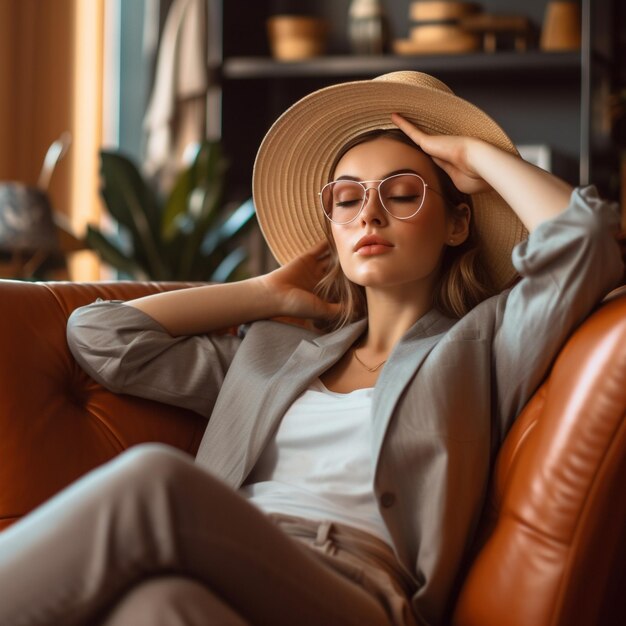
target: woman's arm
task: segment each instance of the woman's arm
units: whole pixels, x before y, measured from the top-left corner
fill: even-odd
[[[320,244],[284,266],[264,276],[236,283],[210,285],[148,296],[130,301],[101,301],[76,309],[68,319],[67,338],[69,347],[77,361],[92,378],[112,391],[148,398],[191,409],[208,418],[224,379],[242,340],[231,335],[210,332],[261,318],[282,315],[306,317],[322,317],[335,314],[337,305],[324,302],[311,292],[327,265],[325,246]]]
[[[621,257],[614,233],[619,220],[615,205],[600,199],[594,186],[574,190],[568,208],[554,218],[541,223],[525,242],[518,244],[512,254],[513,264],[521,278],[514,287],[498,295],[494,325],[496,331],[493,344],[494,390],[498,403],[502,436],[544,378],[554,359],[571,333],[589,314],[605,294],[618,285],[623,272]]]
[[[141,397],[193,410],[208,419],[227,372],[243,339],[229,334],[217,334],[173,337],[151,317],[133,307],[126,306],[120,301],[99,301],[75,309],[68,319],[67,330],[68,346],[76,361],[87,374],[110,391]]]
[[[392,120],[445,170],[459,189],[467,193],[476,193],[494,188],[514,210],[531,233],[528,239],[515,246],[511,260],[521,279],[512,289],[503,291],[496,299],[484,303],[489,307],[496,305],[493,346],[494,395],[496,399],[501,438],[544,377],[555,356],[574,328],[584,319],[603,296],[618,284],[624,268],[614,234],[619,218],[613,205],[602,200],[593,186],[574,190],[562,180],[496,147],[476,139],[439,135],[427,135],[395,113]],[[480,304],[470,315],[482,316]]]
[[[124,303],[138,309],[152,317],[173,336],[201,334],[251,321],[278,316],[289,316],[307,318],[318,318],[331,317],[337,313],[337,305],[325,302],[312,293],[313,289],[326,270],[327,262],[326,243],[321,243],[312,248],[308,252],[269,274],[234,283],[208,285],[147,296]]]
[[[556,216],[568,206],[573,189],[572,186],[552,174],[525,161],[518,156],[507,152],[479,139],[473,138],[442,135],[428,135],[397,114],[392,114],[392,121],[429,155],[443,169],[447,172],[458,189],[466,193],[476,193],[493,188],[512,208],[531,233],[540,223]]]

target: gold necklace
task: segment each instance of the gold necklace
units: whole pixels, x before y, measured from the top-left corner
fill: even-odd
[[[356,359],[363,367],[370,372],[374,372],[380,368],[386,361],[387,359],[384,360],[377,365],[373,367],[368,367],[358,356],[356,352],[356,348],[353,348],[353,354]]]

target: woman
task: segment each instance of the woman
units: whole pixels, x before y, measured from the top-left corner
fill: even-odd
[[[449,617],[455,586],[479,519],[491,462],[510,424],[539,383],[565,338],[621,276],[619,253],[610,231],[617,216],[592,188],[577,189],[520,159],[505,134],[490,118],[431,77],[415,72],[403,72],[319,90],[294,105],[272,127],[258,152],[253,183],[257,212],[266,240],[282,267],[266,275],[233,284],[206,286],[124,302],[102,301],[74,311],[68,327],[68,342],[77,360],[92,377],[115,391],[147,397],[193,409],[210,419],[196,461],[163,445],[138,446],[85,477],[0,536],[0,625],[33,624],[442,624]],[[329,333],[262,319],[280,316],[320,320],[336,329]],[[240,337],[206,333],[244,323]]]

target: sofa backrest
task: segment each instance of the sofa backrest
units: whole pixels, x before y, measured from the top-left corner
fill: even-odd
[[[614,292],[571,336],[552,367],[550,374],[513,425],[498,456],[483,525],[472,563],[464,579],[453,622],[455,626],[569,626],[626,624],[626,286]]]

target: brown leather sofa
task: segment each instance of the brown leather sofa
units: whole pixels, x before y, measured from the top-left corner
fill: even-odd
[[[579,327],[562,350],[551,371],[511,430],[499,455],[481,532],[454,605],[454,626],[614,626],[626,624],[626,287],[616,291]],[[194,454],[204,431],[204,420],[191,412],[105,391],[79,368],[68,351],[65,339],[66,318],[74,308],[97,299],[127,299],[187,285],[156,283],[28,283],[0,280],[0,527],[6,527],[79,476],[130,446],[145,441],[163,441]]]

